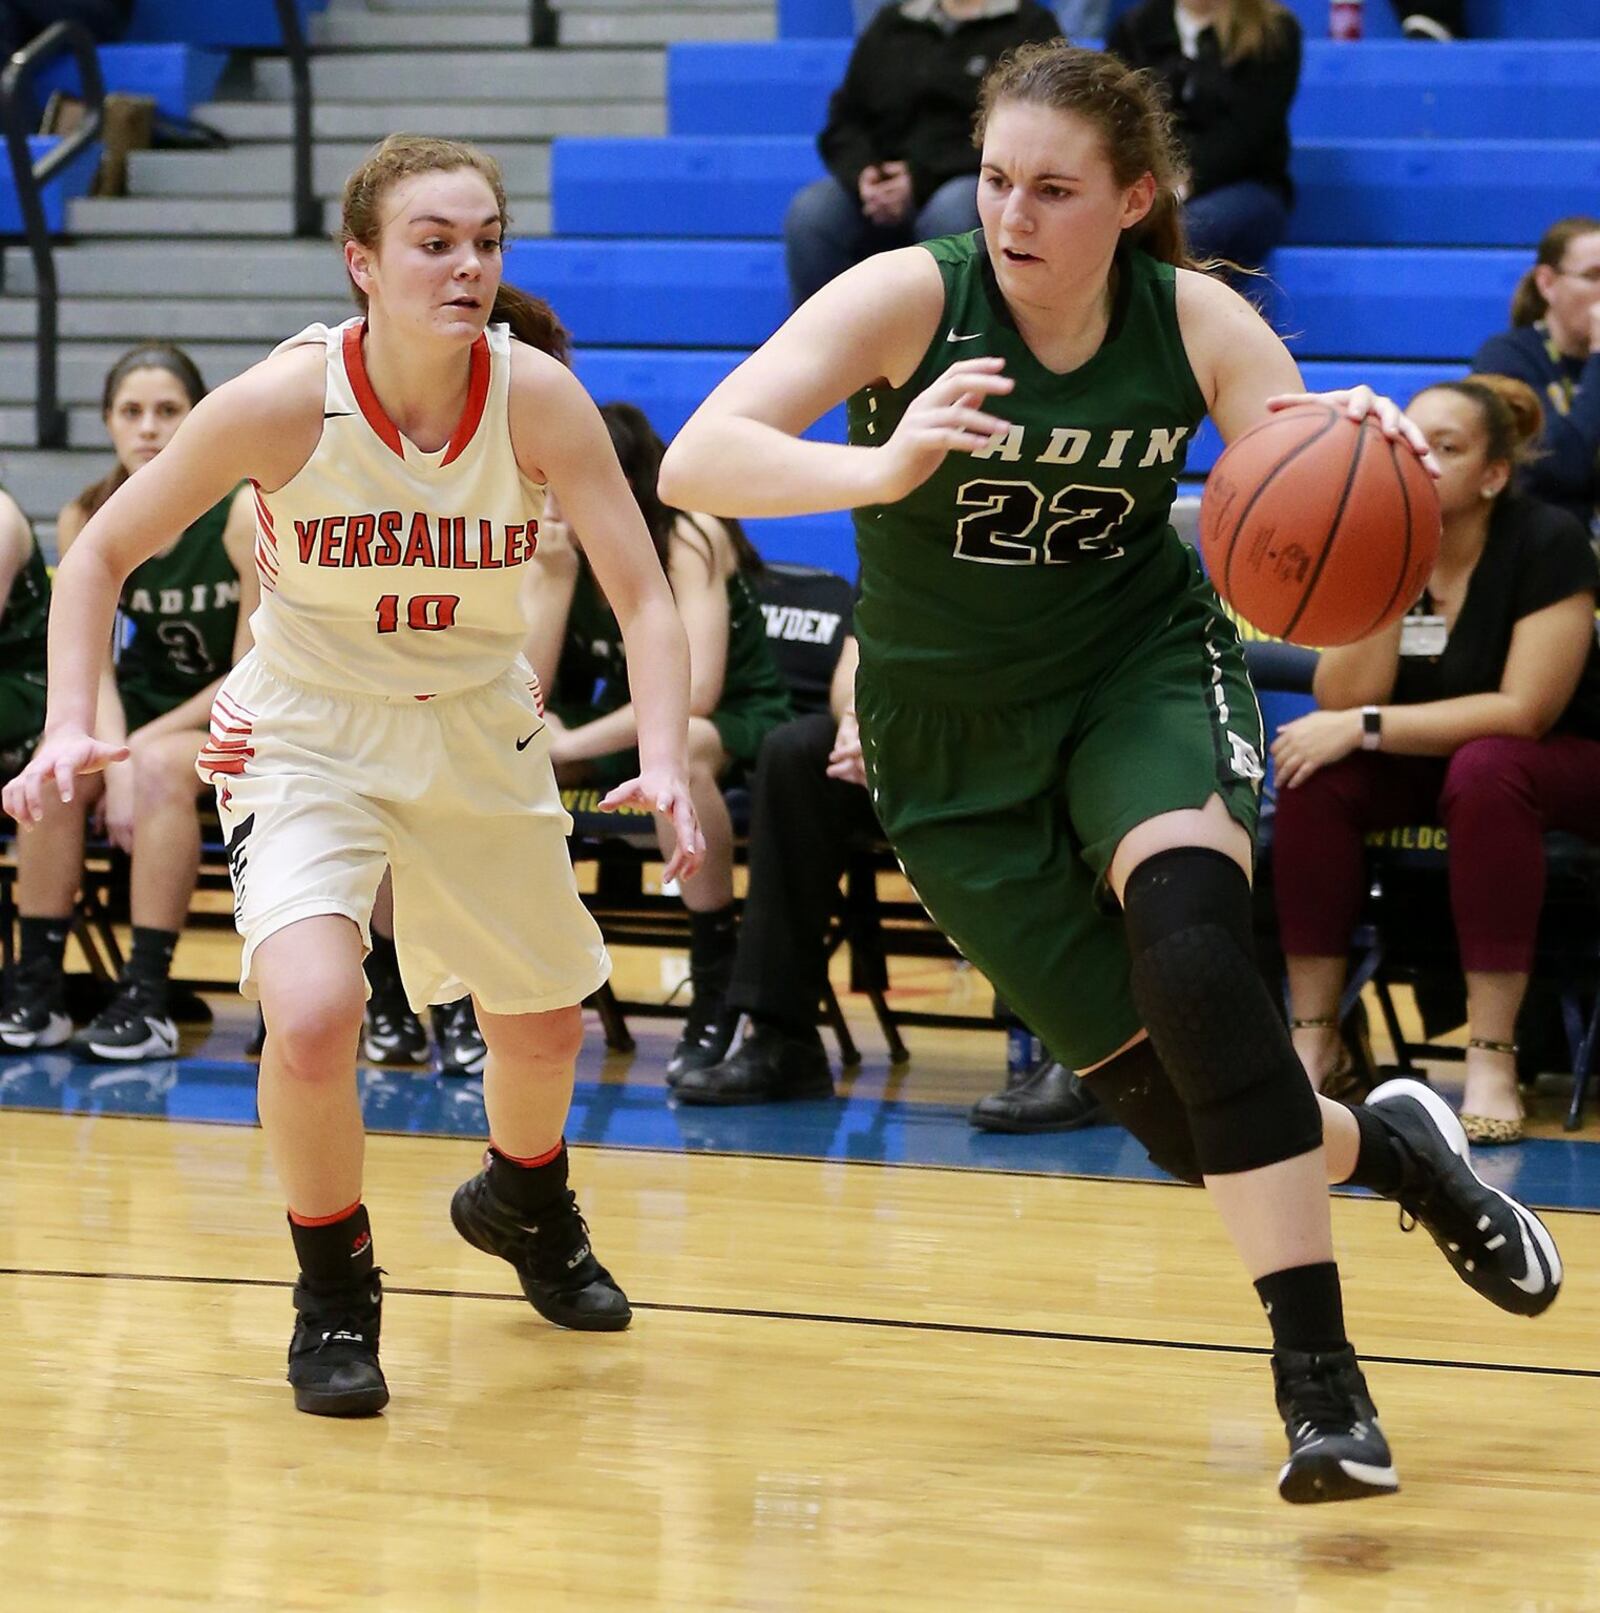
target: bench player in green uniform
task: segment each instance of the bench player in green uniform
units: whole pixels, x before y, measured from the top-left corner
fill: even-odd
[[[26,516],[11,496],[0,489],[0,777],[8,778],[23,766],[44,725],[45,708],[46,633],[49,605],[49,579],[44,559]]]
[[[717,513],[758,516],[854,507],[862,569],[857,704],[869,782],[885,830],[932,916],[1060,1060],[1082,1072],[1107,1109],[1175,1176],[1205,1183],[1268,1311],[1278,1403],[1290,1442],[1278,1489],[1292,1502],[1352,1498],[1395,1490],[1397,1474],[1344,1326],[1324,1180],[1363,1184],[1410,1207],[1466,1282],[1504,1308],[1532,1315],[1554,1299],[1562,1269],[1538,1219],[1473,1175],[1430,1105],[1414,1092],[1367,1110],[1315,1097],[1253,960],[1249,882],[1262,762],[1261,724],[1235,635],[1168,519],[1186,444],[1206,413],[1230,441],[1302,385],[1289,353],[1244,299],[1187,263],[1177,214],[1179,167],[1165,114],[1150,83],[1107,56],[1059,44],[1023,47],[990,73],[981,104],[980,232],[876,257],[825,287],[709,398],[672,446],[663,469],[663,496]],[[1326,399],[1426,452],[1424,440],[1393,404],[1362,388]],[[805,442],[798,433],[849,397],[851,445]]]
[[[120,596],[122,649],[102,679],[97,733],[130,744],[130,758],[85,781],[71,804],[51,800],[43,822],[18,837],[21,950],[0,1002],[0,1043],[15,1048],[60,1045],[73,1035],[64,1004],[63,953],[81,873],[86,819],[92,809],[110,841],[130,853],[133,943],[115,998],[76,1038],[76,1049],[93,1057],[124,1062],[173,1055],[178,1035],[167,1004],[167,978],[198,873],[201,839],[195,799],[206,788],[193,769],[210,720],[212,698],[235,661],[250,645],[248,620],[258,601],[253,495],[247,487],[229,495],[129,576]],[[160,342],[132,349],[108,372],[102,406],[117,456],[117,467],[61,510],[57,536],[62,554],[121,483],[155,457],[206,391],[198,371],[182,350]]]

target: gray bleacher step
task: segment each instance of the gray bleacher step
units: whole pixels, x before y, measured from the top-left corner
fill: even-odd
[[[36,420],[32,403],[4,402],[0,404],[0,463],[11,450],[31,449],[35,441]],[[110,453],[106,431],[98,405],[80,404],[68,406],[68,441],[74,449],[99,447],[109,460]]]
[[[253,243],[248,251],[222,242],[202,240],[177,247],[167,242],[97,242],[57,254],[57,275],[63,295],[191,297],[215,298],[223,290],[240,298],[326,298],[337,305],[347,297],[348,278],[340,252],[326,241]],[[32,264],[24,248],[6,248],[4,284],[9,292],[31,297],[35,289]]]
[[[285,197],[291,189],[292,147],[286,143],[247,146],[224,152],[143,151],[130,154],[129,189],[134,196]],[[485,149],[500,162],[513,198],[512,209],[520,227],[524,222],[522,209],[528,200],[549,199],[550,149],[548,142],[494,142]],[[371,146],[358,142],[319,145],[314,152],[313,181],[318,193],[332,198],[340,193],[346,178],[364,158]]]
[[[68,201],[67,230],[77,237],[135,237],[226,238],[257,237],[276,241],[294,233],[293,205],[288,199],[161,196],[157,197],[79,198]],[[324,233],[337,224],[337,205],[323,202]]]
[[[562,10],[558,36],[562,47],[620,47],[668,44],[677,41],[766,41],[776,38],[775,20],[770,7],[747,7],[739,9],[703,9],[698,3],[676,7]]]
[[[67,406],[89,406],[97,423],[105,373],[131,344],[124,339],[64,343],[59,351],[58,390],[61,401]],[[281,327],[269,336],[252,341],[207,341],[196,338],[191,331],[174,329],[172,333],[197,364],[209,388],[222,384],[268,355],[277,341],[293,331]],[[0,405],[31,404],[34,393],[33,342],[3,339],[0,343]],[[334,310],[321,309],[314,317],[345,316],[354,311],[352,307]]]
[[[389,48],[426,45],[526,48],[529,43],[528,13],[525,7],[519,12],[422,11],[390,12],[338,9],[312,19],[311,42],[317,50],[349,48]]]
[[[317,57],[311,62],[314,95],[318,102],[403,102],[408,93],[435,103],[456,100],[465,102],[504,101],[528,108],[542,101],[611,103],[662,99],[666,70],[660,50],[563,50],[505,52],[434,50],[364,52]],[[254,62],[253,80],[258,96],[287,102],[292,88],[287,61],[263,56]]]
[[[62,506],[110,469],[111,455],[101,429],[101,439],[99,447],[59,451],[14,447],[0,448],[0,480],[31,519],[54,519]]]
[[[256,341],[266,349],[313,322],[337,323],[355,312],[348,290],[313,298],[227,298],[214,290],[210,296],[182,299],[159,297],[68,297],[58,312],[64,366],[76,342],[102,342],[96,352],[119,353],[137,342],[172,339],[186,345],[209,341]],[[36,325],[35,305],[31,297],[0,297],[0,341],[27,343],[27,386],[32,387],[31,353]]]
[[[314,108],[313,135],[319,140],[375,142],[394,132],[448,133],[451,137],[482,142],[552,138],[564,135],[620,135],[659,136],[667,132],[664,101],[561,101],[321,102]],[[215,102],[198,108],[195,114],[234,141],[286,141],[290,136],[292,109],[283,103]]]

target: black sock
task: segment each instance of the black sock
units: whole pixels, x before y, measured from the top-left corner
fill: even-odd
[[[566,1195],[568,1179],[568,1153],[563,1139],[552,1153],[536,1163],[521,1163],[507,1156],[491,1143],[488,1156],[489,1184],[498,1197],[525,1215],[536,1216]]]
[[[1281,1270],[1258,1279],[1254,1285],[1268,1316],[1275,1349],[1314,1353],[1331,1353],[1347,1347],[1339,1277],[1336,1263],[1328,1261]]]
[[[23,966],[47,959],[59,973],[64,966],[64,953],[71,926],[71,918],[37,918],[24,916],[19,919],[20,939],[19,963]]]
[[[326,1290],[360,1285],[372,1276],[373,1268],[373,1249],[369,1218],[364,1204],[358,1202],[351,1210],[334,1220],[310,1226],[297,1221],[291,1210],[288,1220],[301,1274],[308,1286]]]
[[[132,934],[132,946],[125,972],[149,984],[164,986],[169,978],[174,954],[180,932],[135,925]]]
[[[1367,1188],[1383,1197],[1394,1198],[1400,1193],[1404,1179],[1404,1166],[1397,1139],[1383,1120],[1379,1112],[1361,1105],[1350,1105],[1350,1111],[1356,1120],[1360,1138],[1356,1164],[1346,1181],[1347,1185]]]
[[[708,912],[690,911],[690,971],[697,976],[705,972],[730,974],[737,938],[737,916],[735,906],[731,903],[720,909]],[[726,990],[726,979],[719,989]]]
[[[400,992],[400,975],[397,954],[393,937],[381,933],[374,928],[371,932],[371,949],[365,960],[365,970],[374,995],[392,997]]]

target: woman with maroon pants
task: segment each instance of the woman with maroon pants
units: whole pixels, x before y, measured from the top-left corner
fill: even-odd
[[[1321,709],[1285,726],[1273,747],[1280,785],[1274,854],[1280,931],[1288,963],[1295,1046],[1318,1089],[1338,1071],[1341,1048],[1334,1019],[1363,890],[1363,836],[1372,829],[1441,820],[1448,831],[1451,904],[1468,988],[1469,1036],[1462,1121],[1471,1142],[1489,1144],[1520,1141],[1523,1120],[1515,1069],[1514,1027],[1531,969],[1545,878],[1543,833],[1553,828],[1600,838],[1600,656],[1594,614],[1600,570],[1582,527],[1566,513],[1507,492],[1512,472],[1541,431],[1540,405],[1531,388],[1503,376],[1478,376],[1424,390],[1409,407],[1442,467],[1443,544],[1427,590],[1403,623],[1321,657],[1313,687]]]

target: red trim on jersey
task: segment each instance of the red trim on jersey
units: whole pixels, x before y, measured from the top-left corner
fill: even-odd
[[[471,348],[468,394],[462,415],[448,445],[442,466],[449,466],[466,450],[479,426],[487,403],[491,374],[491,357],[486,337],[480,334]]]
[[[364,322],[347,328],[342,343],[343,360],[356,402],[368,424],[384,443],[399,457],[404,458],[404,441],[399,430],[386,413],[372,386],[364,364],[363,338],[366,327]],[[462,414],[447,446],[442,465],[452,464],[470,444],[481,422],[486,405],[491,376],[491,358],[486,336],[480,335],[473,344],[470,355],[468,393]]]
[[[386,414],[373,389],[364,366],[362,343],[366,325],[362,322],[346,328],[342,345],[344,365],[356,402],[368,424],[384,443],[399,457],[404,458],[404,449],[400,432]]]

